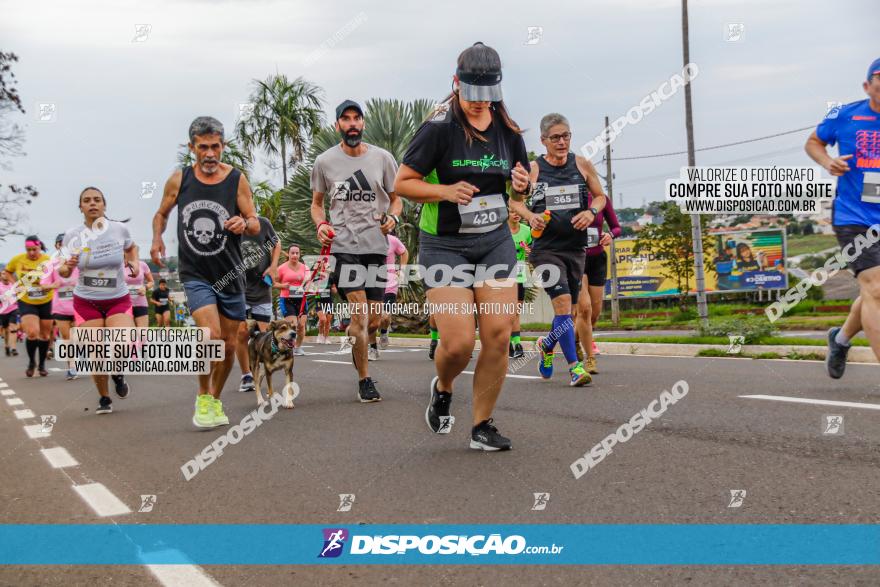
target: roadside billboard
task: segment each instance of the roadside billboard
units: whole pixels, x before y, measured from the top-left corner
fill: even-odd
[[[733,231],[704,234],[704,257],[706,261],[706,292],[713,293],[767,289],[788,289],[788,280],[785,268],[786,246],[784,229],[766,229],[753,231]],[[649,254],[634,255],[636,239],[619,239],[614,242],[617,259],[618,289],[620,298],[679,296],[676,280],[664,275],[664,263]],[[611,287],[611,265],[609,260],[605,288],[605,297],[610,299]],[[690,275],[689,293],[695,293],[694,277]],[[610,258],[610,246],[606,250]]]

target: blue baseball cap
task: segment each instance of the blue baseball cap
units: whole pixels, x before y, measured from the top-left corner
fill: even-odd
[[[880,57],[879,59],[874,60],[870,66],[867,73],[867,80],[870,81],[874,75],[880,75]]]

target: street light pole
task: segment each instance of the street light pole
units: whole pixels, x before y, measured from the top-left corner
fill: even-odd
[[[697,308],[701,325],[708,326],[708,311],[706,299],[703,253],[702,233],[699,214],[692,214],[691,217],[696,286]],[[686,78],[685,88],[686,130],[687,134],[688,166],[695,167],[695,152],[693,130],[691,84],[689,74]],[[685,69],[690,62],[689,53],[688,8],[687,0],[682,0],[683,61]]]
[[[612,322],[615,327],[619,326],[620,318],[619,298],[616,249],[614,240],[612,240],[610,247],[611,289]],[[609,203],[613,205],[613,176],[611,164],[611,147],[609,141],[606,145],[606,178],[607,195]],[[605,129],[609,129],[609,117],[605,116]]]

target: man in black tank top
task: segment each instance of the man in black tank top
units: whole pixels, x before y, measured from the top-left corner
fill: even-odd
[[[594,169],[588,160],[569,151],[571,136],[567,119],[559,114],[548,114],[540,121],[541,136],[548,153],[531,162],[530,179],[534,187],[529,208],[522,202],[511,200],[510,208],[529,222],[533,229],[532,251],[528,259],[537,268],[557,268],[560,278],[548,284],[549,271],[539,271],[545,290],[552,300],[555,316],[550,334],[537,339],[536,348],[542,354],[538,369],[542,377],[549,379],[553,372],[554,347],[558,341],[570,370],[570,386],[582,386],[591,383],[590,375],[578,359],[575,342],[572,303],[577,301],[584,268],[585,247],[598,244],[598,230],[589,226],[605,205],[606,199]],[[550,213],[550,220],[545,224],[546,212]],[[590,241],[591,236],[595,237],[596,243]]]
[[[241,234],[257,235],[260,227],[248,181],[240,171],[220,161],[224,144],[224,130],[222,124],[212,117],[197,117],[189,128],[189,147],[196,159],[195,165],[174,172],[166,183],[159,209],[153,219],[153,240],[151,255],[153,262],[164,266],[165,247],[162,237],[172,210],[177,207],[177,233],[179,245],[179,274],[187,296],[187,302],[197,326],[210,328],[212,339],[222,339],[226,345],[224,361],[212,363],[210,375],[199,375],[199,386],[193,423],[202,429],[229,424],[219,398],[235,358],[236,333],[245,316],[241,238]]]

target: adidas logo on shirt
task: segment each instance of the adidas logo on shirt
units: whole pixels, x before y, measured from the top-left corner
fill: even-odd
[[[367,179],[362,170],[358,170],[350,177],[346,180],[341,182],[335,182],[335,192],[334,199],[342,201],[357,201],[372,202],[376,200],[376,194],[372,189]]]

